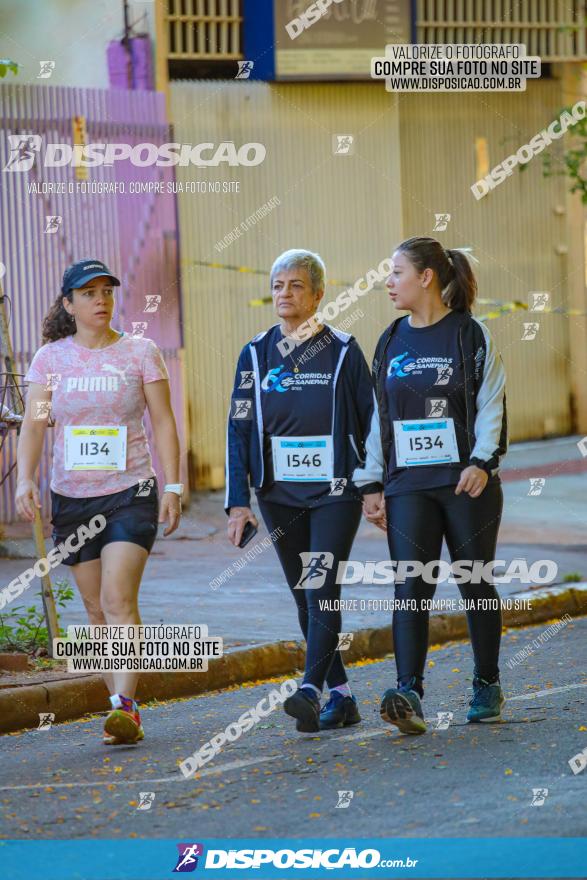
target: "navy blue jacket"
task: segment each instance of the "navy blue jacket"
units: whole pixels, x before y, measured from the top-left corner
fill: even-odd
[[[334,454],[334,475],[345,478],[363,494],[382,490],[382,464],[366,451],[366,440],[378,427],[374,392],[369,369],[355,337],[327,325],[333,337],[331,344],[338,348],[337,365],[333,381],[334,401],[333,405],[332,430]],[[261,403],[261,382],[268,369],[268,330],[256,335],[242,350],[238,360],[228,420],[226,454],[226,485],[225,508],[250,506],[250,486],[261,489],[266,479],[263,455],[263,419]]]

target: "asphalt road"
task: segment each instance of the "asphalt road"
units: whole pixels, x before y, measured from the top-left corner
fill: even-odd
[[[381,692],[394,682],[394,658],[353,666],[350,676],[364,720],[357,728],[300,736],[280,708],[226,747],[194,778],[185,780],[176,765],[279,685],[270,682],[147,707],[142,712],[147,739],[139,746],[105,747],[101,742],[101,718],[53,725],[51,729],[1,736],[0,837],[37,839],[159,837],[183,839],[214,837],[426,837],[583,836],[587,835],[587,769],[575,775],[567,762],[587,746],[587,617],[573,620],[522,663],[509,670],[506,661],[536,638],[546,626],[508,632],[503,639],[502,678],[506,694],[505,721],[498,725],[466,725],[465,716],[471,680],[471,655],[468,643],[455,643],[430,651],[424,712],[434,728],[438,712],[454,713],[448,729],[433,729],[423,737],[406,737],[381,721],[378,710]],[[155,793],[150,809],[137,810],[141,792]],[[532,805],[533,789],[549,789],[543,804]],[[347,807],[337,807],[338,791],[354,792]]]

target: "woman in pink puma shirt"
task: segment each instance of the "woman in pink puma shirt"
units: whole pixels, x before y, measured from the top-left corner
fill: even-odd
[[[28,388],[26,408],[17,451],[18,477],[16,492],[16,507],[22,518],[32,521],[41,502],[35,476],[40,461],[47,424],[47,407],[55,423],[51,485],[53,537],[55,546],[67,544],[63,563],[70,566],[92,624],[139,624],[138,595],[143,570],[157,534],[157,522],[167,522],[166,537],[180,525],[182,486],[179,481],[179,440],[170,401],[169,378],[161,353],[152,339],[132,337],[111,327],[114,304],[114,287],[121,284],[101,261],[89,259],[72,264],[65,272],[61,292],[43,322],[43,345],[36,353],[27,374]],[[105,722],[104,741],[108,744],[136,742],[145,737],[134,697],[139,674],[132,672],[117,671],[103,674],[113,707]],[[159,507],[157,483],[143,424],[145,408],[149,409],[157,451],[165,473],[166,484]],[[77,529],[93,520],[100,530],[92,538],[77,536]]]

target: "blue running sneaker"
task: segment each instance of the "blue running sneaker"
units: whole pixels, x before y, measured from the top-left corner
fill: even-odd
[[[304,688],[300,688],[285,700],[283,706],[285,712],[292,717],[296,719],[296,728],[298,732],[318,732],[320,728],[320,701],[316,693],[310,689]]]
[[[403,685],[396,689],[388,689],[383,696],[380,709],[380,713],[383,720],[397,726],[400,731],[405,734],[422,734],[426,732],[427,728],[424,720],[422,707],[419,694],[411,688],[415,680],[413,678],[409,684]]]
[[[474,695],[469,704],[470,708],[467,715],[467,722],[497,722],[502,720],[501,713],[505,700],[499,681],[491,684],[479,677],[474,677],[473,682]]]
[[[320,730],[340,728],[360,723],[362,719],[359,713],[355,697],[353,696],[345,696],[333,689],[330,693],[329,701],[322,707],[320,714]]]

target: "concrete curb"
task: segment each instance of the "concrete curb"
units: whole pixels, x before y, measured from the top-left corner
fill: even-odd
[[[304,647],[300,641],[279,641],[229,653],[221,658],[209,661],[208,673],[151,673],[141,676],[138,694],[139,701],[160,700],[191,696],[240,684],[294,673],[304,667]],[[107,692],[100,675],[88,675],[73,679],[52,681],[45,684],[0,689],[0,732],[6,733],[39,726],[39,713],[54,712],[56,722],[78,719],[87,713],[103,712],[107,707]],[[587,583],[575,583],[516,594],[510,598],[532,601],[532,610],[504,610],[503,617],[505,627],[519,627],[535,624],[567,614],[573,617],[587,614]],[[344,658],[347,663],[368,659],[379,659],[393,652],[392,627],[358,629]],[[465,613],[449,614],[433,614],[430,618],[429,643],[435,645],[466,637],[468,633]]]

